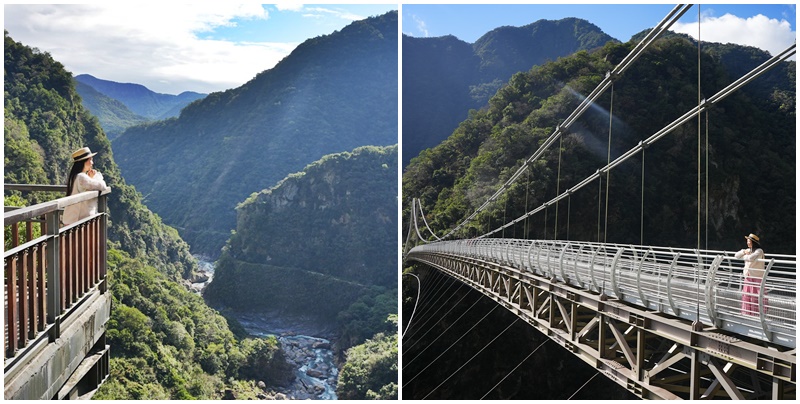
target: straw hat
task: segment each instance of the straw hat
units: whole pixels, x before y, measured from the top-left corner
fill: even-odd
[[[746,239],[750,239],[750,240],[760,244],[760,240],[758,236],[752,233],[751,233],[747,236],[745,236]]]
[[[77,150],[72,153],[73,162],[77,162],[85,160],[97,154],[97,152],[93,153],[91,151],[88,147],[84,147],[82,148]]]

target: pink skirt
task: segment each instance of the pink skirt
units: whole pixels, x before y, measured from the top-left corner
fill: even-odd
[[[758,302],[761,282],[761,278],[749,277],[745,277],[742,293],[742,300],[741,313],[744,315],[751,315],[755,316],[760,314],[758,308],[760,306]],[[766,295],[763,300],[762,311],[766,313],[767,305]]]

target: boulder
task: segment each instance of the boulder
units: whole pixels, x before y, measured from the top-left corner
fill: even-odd
[[[328,342],[316,342],[313,344],[313,348],[316,349],[325,349],[330,350],[331,348],[331,344]]]

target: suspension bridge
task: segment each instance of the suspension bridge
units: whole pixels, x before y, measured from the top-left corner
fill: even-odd
[[[633,48],[504,184],[471,215],[440,237],[430,227],[418,199],[412,199],[404,260],[425,265],[480,292],[597,370],[601,374],[639,397],[650,399],[748,399],[759,398],[780,399],[796,397],[796,255],[769,254],[761,261],[765,269],[756,286],[745,288],[744,263],[731,252],[701,248],[701,156],[700,115],[729,95],[795,54],[795,44],[764,62],[707,99],[700,98],[699,72],[697,105],[612,161],[610,123],[607,164],[549,201],[480,236],[457,240],[456,235],[499,199],[546,152],[607,89],[611,88],[613,112],[613,85],[647,48],[692,6],[678,5]],[[610,243],[600,236],[598,211],[598,242],[505,238],[505,230],[527,221],[529,217],[544,212],[593,182],[608,181],[610,171],[635,155],[643,155],[646,148],[696,118],[698,122],[697,248],[618,244]],[[420,331],[413,310],[402,334],[405,348],[406,334]],[[421,375],[407,373],[404,367],[400,384],[404,386]],[[743,306],[743,299],[756,304]],[[422,227],[431,236],[423,237]]]

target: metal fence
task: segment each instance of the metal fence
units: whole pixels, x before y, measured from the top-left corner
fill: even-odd
[[[417,252],[435,252],[492,261],[521,271],[553,279],[587,290],[608,295],[634,305],[712,326],[741,335],[768,341],[795,349],[796,339],[796,256],[768,254],[763,261],[765,268],[763,278],[747,281],[743,275],[744,260],[734,258],[734,252],[568,241],[485,238],[442,242],[417,246],[409,252],[410,256]]]

